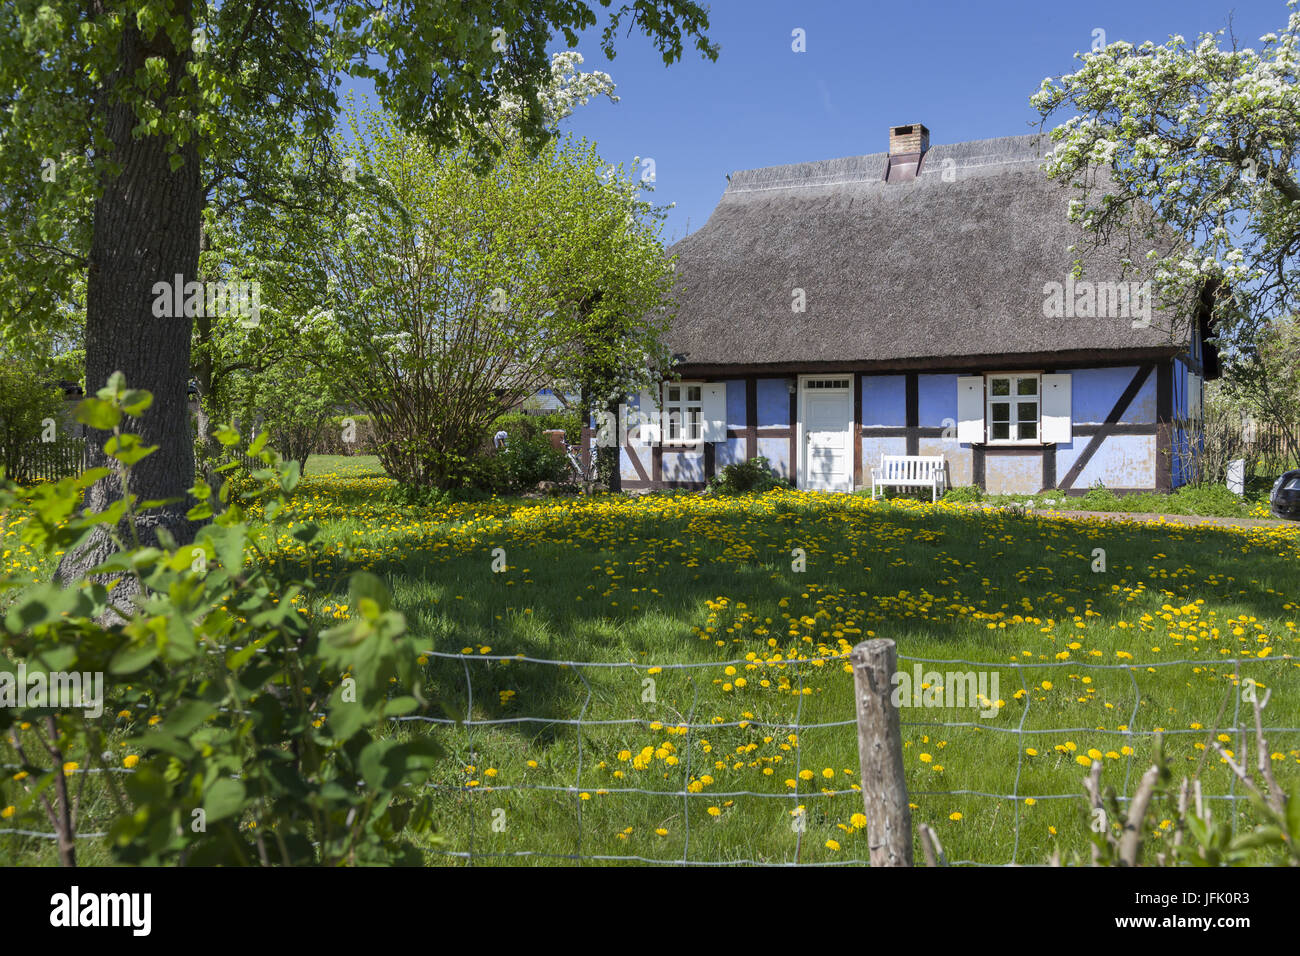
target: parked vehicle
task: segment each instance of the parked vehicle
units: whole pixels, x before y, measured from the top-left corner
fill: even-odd
[[[1293,469],[1282,474],[1273,486],[1270,495],[1270,510],[1278,517],[1294,520],[1300,520],[1300,469]]]

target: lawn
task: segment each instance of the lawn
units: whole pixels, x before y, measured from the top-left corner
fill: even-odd
[[[303,518],[317,521],[361,563],[387,576],[411,626],[439,654],[427,665],[435,698],[452,714],[501,724],[434,728],[456,755],[437,784],[445,789],[444,849],[456,852],[609,855],[664,859],[828,862],[866,857],[865,836],[852,820],[860,807],[850,674],[843,657],[869,635],[893,638],[903,657],[982,661],[998,672],[1003,708],[991,719],[966,710],[904,709],[904,749],[916,818],[936,826],[952,859],[1038,862],[1056,846],[1086,853],[1078,758],[1099,750],[1110,781],[1122,792],[1146,766],[1153,730],[1163,728],[1175,766],[1200,767],[1207,793],[1229,794],[1231,774],[1205,744],[1237,716],[1237,682],[1245,675],[1272,689],[1267,725],[1296,728],[1297,528],[1240,530],[1160,528],[964,512],[951,507],[794,493],[715,501],[688,495],[458,505],[431,513],[376,504],[374,494],[386,479],[353,460],[351,478],[322,476],[306,482],[299,498]],[[1269,739],[1280,780],[1300,773],[1300,736],[1293,732]],[[508,660],[516,654],[539,660],[636,665],[582,669]],[[1105,549],[1107,572],[1093,572],[1095,548]],[[806,551],[806,571],[791,570],[796,547]],[[505,571],[492,571],[495,548],[504,548]],[[988,729],[927,725],[981,722]],[[790,819],[805,807],[802,834]]]
[[[1199,772],[1207,795],[1241,794],[1211,743],[1221,733],[1235,755],[1254,754],[1254,738],[1239,736],[1241,681],[1248,676],[1271,691],[1265,721],[1273,763],[1284,786],[1300,777],[1298,527],[1185,527],[1057,518],[916,502],[784,491],[738,498],[703,498],[690,494],[477,502],[431,508],[395,507],[379,497],[388,482],[373,459],[314,459],[293,499],[294,519],[322,524],[338,588],[318,612],[346,617],[346,574],[361,566],[383,575],[423,648],[434,719],[397,724],[394,734],[437,734],[449,755],[428,785],[439,793],[441,843],[429,848],[430,862],[536,863],[579,856],[659,861],[835,863],[866,859],[848,651],[868,636],[892,638],[909,674],[919,659],[976,663],[923,665],[926,671],[977,671],[999,680],[990,708],[904,707],[904,757],[915,822],[934,825],[951,861],[1041,863],[1054,851],[1086,860],[1088,820],[1081,795],[1085,764],[1101,759],[1106,783],[1131,795],[1160,729],[1177,775]],[[268,545],[276,562],[300,562],[302,545],[286,535]],[[0,846],[34,861],[51,850],[10,836]],[[1249,805],[1221,800],[1214,810],[1250,824]]]

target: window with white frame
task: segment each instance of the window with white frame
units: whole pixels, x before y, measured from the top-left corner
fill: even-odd
[[[987,377],[987,401],[986,418],[988,443],[1014,444],[1019,443],[1040,444],[1040,376],[1036,374],[994,374]]]
[[[663,420],[664,426],[663,440],[667,443],[686,443],[700,441],[702,426],[702,386],[696,383],[672,383],[664,386]]]

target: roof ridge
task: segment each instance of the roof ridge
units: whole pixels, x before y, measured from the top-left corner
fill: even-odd
[[[733,171],[723,195],[781,189],[843,185],[881,180],[888,152],[874,153],[784,164]],[[948,144],[933,144],[926,153],[927,161],[922,167],[921,179],[933,168],[932,156],[939,160],[960,156],[962,168],[969,170],[1016,165],[1025,166],[1043,159],[1038,153],[1029,154],[1013,148],[1043,138],[1043,132],[1012,136],[994,137]],[[970,147],[995,143],[1001,144],[1003,148],[974,152]],[[977,162],[988,157],[1006,157],[988,162]],[[834,165],[840,167],[821,172],[815,170]]]

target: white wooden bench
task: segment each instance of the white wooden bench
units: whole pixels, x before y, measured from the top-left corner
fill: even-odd
[[[880,467],[871,469],[872,497],[876,498],[877,487],[929,487],[932,491],[932,501],[937,501],[937,497],[946,488],[946,464],[943,456],[882,455]]]

